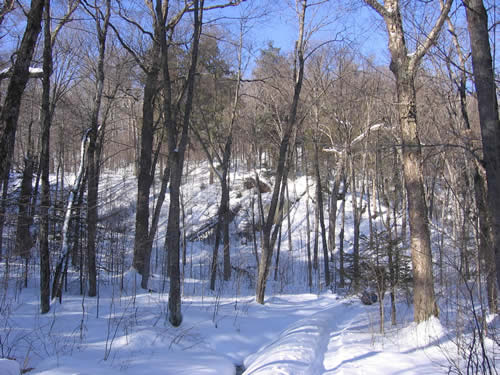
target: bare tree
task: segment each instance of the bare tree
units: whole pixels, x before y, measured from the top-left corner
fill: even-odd
[[[239,43],[238,48],[238,69],[236,79],[236,85],[228,124],[225,124],[223,132],[228,133],[222,145],[217,145],[210,135],[210,130],[205,120],[207,140],[203,139],[199,130],[193,127],[194,132],[206,154],[211,167],[212,172],[217,176],[221,186],[221,198],[218,213],[218,219],[215,231],[215,242],[213,251],[211,268],[210,289],[214,290],[216,281],[218,257],[218,249],[220,244],[221,230],[223,234],[223,256],[224,262],[223,270],[224,280],[229,280],[231,276],[230,249],[230,243],[229,226],[231,218],[229,191],[229,170],[232,152],[234,127],[237,115],[238,106],[240,99],[240,94],[242,70],[242,58],[244,23],[244,19],[242,19]],[[215,159],[219,163],[220,169],[215,166]]]
[[[200,39],[203,22],[203,13],[211,9],[237,5],[241,2],[233,0],[227,3],[204,8],[204,0],[196,0],[191,4],[187,4],[184,10],[193,12],[193,35],[191,43],[189,69],[182,92],[185,97],[183,109],[178,121],[174,112],[171,87],[168,83],[164,88],[164,104],[165,128],[167,133],[168,155],[168,167],[170,171],[170,202],[166,236],[165,241],[165,249],[168,253],[170,284],[168,308],[169,306],[169,321],[174,327],[179,326],[182,322],[181,305],[180,262],[180,190],[185,154],[189,139],[190,118],[192,110]],[[167,42],[165,35],[162,31],[161,38],[162,73],[166,82],[170,82],[170,74],[168,60],[171,39]]]
[[[168,160],[170,171],[170,202],[165,245],[165,249],[168,253],[170,282],[169,299],[168,305],[169,309],[169,321],[175,327],[180,325],[182,321],[181,306],[180,267],[180,190],[185,152],[189,137],[189,124],[192,107],[194,89],[196,68],[198,58],[199,44],[202,26],[204,0],[195,0],[193,12],[194,18],[194,27],[189,71],[186,81],[186,99],[182,121],[178,130],[177,124],[171,116],[169,107],[165,115],[168,120],[166,124],[169,155]],[[170,76],[167,59],[168,46],[165,39],[162,44],[163,73],[166,80]],[[167,91],[167,98],[171,95],[171,91]]]
[[[162,72],[162,53],[167,53],[169,41],[165,38],[171,38],[174,30],[184,15],[190,8],[192,4],[187,4],[169,18],[170,4],[168,0],[147,0],[145,4],[151,19],[152,31],[145,30],[135,20],[128,17],[126,11],[122,9],[123,5],[120,1],[120,15],[127,24],[132,25],[144,35],[150,42],[146,56],[141,56],[131,45],[119,31],[117,25],[110,24],[122,46],[128,51],[145,75],[143,92],[142,109],[142,123],[139,140],[138,175],[134,245],[133,266],[142,277],[141,287],[147,290],[150,271],[150,263],[153,241],[156,234],[161,210],[167,190],[168,183],[170,178],[170,170],[168,164],[163,173],[160,193],[156,202],[152,219],[150,225],[150,194],[161,144],[154,150],[155,133],[158,127],[159,119],[155,119],[155,106],[159,98],[160,76]],[[168,68],[163,67],[164,72],[163,81],[163,120],[166,124],[173,115],[172,108],[177,108],[180,103],[182,96],[178,97],[178,102],[172,104],[172,83],[168,74]]]
[[[476,87],[483,152],[483,161],[486,172],[488,190],[487,194],[488,208],[492,225],[493,244],[497,274],[497,283],[500,288],[500,121],[498,111],[497,95],[488,30],[488,16],[482,0],[463,0],[466,10],[472,57],[474,81]]]
[[[39,166],[42,184],[41,188],[40,209],[40,213],[41,219],[39,236],[40,240],[40,289],[41,313],[47,313],[50,308],[50,265],[49,242],[49,211],[51,199],[50,194],[49,167],[50,169],[50,130],[52,122],[52,117],[55,107],[56,99],[54,98],[52,104],[50,101],[51,81],[50,83],[53,67],[53,46],[58,34],[63,26],[69,21],[78,4],[77,0],[69,3],[67,13],[61,18],[53,31],[51,29],[51,17],[50,0],[46,0],[44,15],[45,19],[44,24],[43,72],[42,84],[43,88],[42,93],[42,124],[40,144],[40,159]]]
[[[3,187],[2,200],[0,210],[0,256],[2,252],[2,243],[5,214],[5,199],[7,195],[9,176],[16,135],[21,104],[21,99],[30,76],[30,66],[38,37],[41,30],[41,25],[44,2],[44,0],[32,0],[30,9],[27,14],[27,21],[25,31],[20,46],[15,54],[16,58],[12,67],[4,74],[0,76],[0,80],[7,76],[10,77],[4,102],[0,109],[0,182]],[[10,2],[6,2],[3,9],[7,12],[13,6]],[[4,11],[0,20],[3,21],[5,13]]]
[[[14,64],[11,69],[10,79],[4,103],[0,115],[0,178],[2,182],[8,175],[13,152],[21,103],[20,99],[24,91],[30,75],[30,66],[38,37],[41,30],[41,24],[44,2],[44,0],[32,0],[30,9],[27,15],[27,22],[24,34],[19,48],[16,52],[16,58]]]
[[[96,243],[98,211],[98,194],[100,154],[98,150],[98,138],[103,130],[104,121],[100,121],[99,117],[103,93],[105,76],[104,73],[104,66],[106,47],[106,41],[108,32],[111,10],[111,0],[106,0],[105,5],[104,14],[101,9],[101,5],[96,2],[93,5],[85,4],[85,8],[89,14],[91,14],[95,21],[98,43],[98,59],[96,73],[95,94],[91,113],[87,163],[88,174],[87,229],[88,233],[87,242],[87,261],[89,281],[89,289],[88,293],[90,297],[96,296],[97,292],[96,250]]]
[[[437,38],[451,8],[452,0],[447,0],[433,27],[422,43],[417,45],[416,50],[412,53],[408,52],[401,11],[401,2],[397,0],[390,0],[384,1],[383,5],[376,0],[365,0],[367,4],[379,14],[385,21],[389,39],[389,48],[391,55],[390,68],[396,79],[397,101],[403,147],[402,154],[403,170],[408,198],[408,202],[411,242],[411,247],[414,281],[414,318],[417,323],[438,315],[433,282],[431,247],[423,178],[422,154],[417,121],[415,79],[420,62]]]
[[[40,296],[41,314],[47,313],[50,309],[50,273],[49,232],[50,183],[49,178],[50,129],[51,123],[50,98],[50,77],[52,73],[52,42],[50,24],[50,0],[46,0],[45,10],[43,64],[44,74],[42,83],[43,87],[42,98],[42,130],[40,160],[40,165],[42,185],[40,215],[41,213],[40,238]]]
[[[300,95],[303,83],[305,55],[304,56],[306,42],[304,33],[306,9],[310,6],[306,0],[297,0],[297,4],[299,21],[299,33],[295,51],[294,88],[294,92],[285,129],[281,141],[279,151],[279,158],[275,178],[273,191],[269,210],[262,229],[262,251],[259,266],[256,290],[256,301],[261,304],[264,304],[264,299],[267,279],[271,265],[272,255],[277,233],[271,237],[271,233],[278,208],[278,203],[284,201],[285,187],[288,171],[287,159],[289,159],[292,148],[289,147],[297,124],[297,113]]]

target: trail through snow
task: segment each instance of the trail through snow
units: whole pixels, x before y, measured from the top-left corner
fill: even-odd
[[[373,327],[369,315],[375,313],[377,306],[373,306],[369,309],[356,303],[340,302],[336,305],[296,322],[281,333],[278,339],[263,347],[256,353],[246,358],[244,375],[297,375],[302,374],[315,375],[410,374],[430,374],[443,373],[443,354],[435,347],[430,345],[432,340],[439,340],[439,336],[442,332],[438,321],[427,322],[427,339],[420,335],[422,346],[414,340],[407,340],[414,330],[418,330],[418,326],[399,332],[390,340],[379,341],[374,331],[379,327]]]

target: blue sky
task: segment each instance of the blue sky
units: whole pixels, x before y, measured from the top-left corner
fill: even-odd
[[[376,63],[382,65],[388,64],[388,57],[385,26],[383,27],[382,20],[370,9],[360,2],[348,4],[348,2],[331,1],[319,6],[309,8],[305,18],[310,27],[319,27],[310,38],[315,42],[322,42],[333,39],[339,35],[355,49],[359,51],[365,56],[373,57]],[[250,22],[251,28],[245,37],[247,45],[251,45],[254,56],[258,56],[260,48],[265,48],[270,41],[284,53],[292,52],[298,31],[297,20],[294,8],[295,0],[278,0],[274,2],[270,2],[263,0],[248,0],[238,7],[224,10],[224,15],[236,17],[242,14],[249,14],[261,13],[259,17]],[[226,23],[238,24],[233,18]]]

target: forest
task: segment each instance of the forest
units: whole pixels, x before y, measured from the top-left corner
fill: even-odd
[[[0,373],[75,374],[155,373],[190,374],[291,374],[376,373],[437,373],[480,374],[497,374],[500,367],[500,320],[498,316],[498,289],[500,285],[500,123],[498,105],[497,39],[500,14],[495,0],[279,0],[1,0],[0,15]],[[368,354],[349,357],[340,349],[355,347],[344,331],[358,335]],[[388,355],[401,355],[399,367],[389,367]],[[397,339],[415,346],[396,349]],[[293,327],[308,327],[299,337]],[[336,332],[345,344],[334,346]],[[346,367],[358,362],[365,370]],[[421,347],[422,334],[430,341]]]

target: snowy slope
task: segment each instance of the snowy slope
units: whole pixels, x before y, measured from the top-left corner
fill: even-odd
[[[213,243],[210,239],[188,242],[186,247],[187,263],[183,269],[182,326],[173,329],[168,322],[168,280],[164,275],[165,251],[163,246],[167,209],[163,211],[152,257],[152,275],[149,293],[139,288],[140,279],[130,267],[133,245],[133,228],[135,193],[135,178],[127,173],[103,175],[100,188],[102,225],[106,229],[99,255],[99,298],[82,297],[79,293],[78,271],[71,274],[62,304],[54,301],[49,314],[39,315],[37,259],[31,261],[28,288],[23,288],[23,264],[16,259],[9,264],[9,280],[0,280],[4,293],[0,302],[0,356],[13,358],[31,374],[55,375],[70,374],[90,375],[147,374],[206,374],[231,375],[236,373],[236,366],[244,365],[246,374],[428,374],[447,373],[451,361],[457,360],[456,347],[452,342],[454,331],[435,320],[426,325],[412,325],[412,310],[401,297],[398,306],[398,325],[391,328],[388,307],[385,314],[386,334],[378,334],[379,318],[378,305],[364,306],[356,296],[346,297],[344,289],[335,294],[322,284],[322,267],[314,273],[311,291],[307,283],[306,240],[306,207],[307,188],[313,197],[315,187],[303,177],[290,182],[290,197],[293,204],[290,209],[291,233],[283,226],[281,254],[276,280],[274,280],[274,262],[267,286],[265,306],[254,303],[256,263],[252,240],[237,234],[252,217],[251,204],[257,206],[254,191],[242,188],[243,182],[251,173],[232,172],[231,207],[241,207],[231,225],[231,262],[234,268],[231,280],[227,282],[218,281],[215,292],[208,289],[209,271]],[[187,234],[195,232],[216,214],[220,192],[217,184],[209,185],[206,165],[192,165],[183,184],[184,225]],[[349,196],[346,202],[346,251],[352,242],[352,207]],[[488,340],[486,345],[496,361],[500,361],[500,349]],[[10,375],[7,369],[12,363],[0,360],[0,375]],[[113,255],[125,261],[122,268],[108,259]],[[0,266],[0,276],[6,273],[6,265],[4,261]],[[500,329],[500,321],[493,319],[492,327]],[[367,233],[366,219],[360,228]],[[270,194],[263,194],[264,206]],[[390,306],[387,295],[384,306]]]

